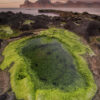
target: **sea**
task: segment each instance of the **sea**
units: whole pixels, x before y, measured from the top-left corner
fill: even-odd
[[[39,13],[38,10],[41,9],[45,9],[43,8],[0,8],[0,12],[6,12],[11,11],[15,13],[21,12],[26,14],[37,15],[42,15],[55,16],[59,16],[57,14],[47,13]],[[100,17],[100,8],[45,8],[48,9],[53,9],[57,10],[66,11],[79,12],[80,13],[87,12],[91,14],[99,15]]]

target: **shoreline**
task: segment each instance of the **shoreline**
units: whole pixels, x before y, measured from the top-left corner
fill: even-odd
[[[95,14],[100,16],[100,11],[99,13],[100,8],[81,8],[79,9],[75,8],[71,8],[67,7],[69,8],[0,8],[1,9],[0,12],[5,11],[5,12],[10,11],[12,11],[16,13],[17,11],[17,13],[20,12],[28,14],[37,15],[41,14],[37,12],[39,11],[37,10],[44,9],[48,9],[57,10],[71,12],[72,10],[73,13],[77,12],[75,13],[80,13],[87,12],[91,14]],[[32,12],[32,10],[33,10],[33,11]]]

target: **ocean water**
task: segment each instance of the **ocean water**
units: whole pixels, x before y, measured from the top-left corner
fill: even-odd
[[[37,8],[0,8],[0,12],[4,12],[11,11],[15,13],[21,12],[26,14],[37,15],[41,15],[42,14],[50,16],[59,16],[55,14],[49,14],[51,13],[47,14],[43,13],[39,13]],[[69,11],[82,13],[83,12],[87,12],[91,14],[93,14],[100,15],[100,8],[50,8],[48,9],[53,9],[65,11]],[[41,9],[40,7],[39,9]]]
[[[57,14],[53,14],[47,13],[49,14],[43,13],[39,13],[38,10],[40,9],[34,8],[0,8],[0,12],[6,12],[11,11],[15,13],[21,12],[26,14],[37,15],[42,15],[55,16],[59,16]]]

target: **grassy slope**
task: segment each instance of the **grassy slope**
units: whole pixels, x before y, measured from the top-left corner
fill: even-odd
[[[25,41],[29,38],[23,38],[25,39],[18,40],[9,44],[5,49],[3,53],[3,54],[5,57],[4,61],[3,62],[0,67],[3,70],[9,66],[13,61],[14,63],[13,67],[9,69],[11,76],[11,84],[12,88],[16,95],[18,99],[31,100],[91,100],[94,95],[96,91],[96,86],[94,82],[92,74],[88,68],[88,65],[81,55],[88,53],[91,57],[93,54],[93,53],[89,47],[84,45],[80,42],[80,38],[74,34],[66,30],[60,29],[51,28],[51,29],[44,31],[41,32],[39,37],[44,36],[52,38],[56,38],[57,39],[66,45],[65,49],[66,48],[67,48],[74,58],[74,62],[76,65],[77,69],[82,76],[83,76],[85,81],[86,81],[87,85],[87,87],[83,88],[79,88],[75,91],[69,92],[64,92],[60,90],[56,89],[52,90],[43,90],[43,89],[35,91],[34,84],[31,80],[31,79],[28,73],[27,72],[27,67],[30,66],[30,63],[23,58],[23,56],[19,55],[19,53],[21,49],[21,47],[25,45]],[[21,73],[25,78],[21,80],[18,80],[18,73]]]

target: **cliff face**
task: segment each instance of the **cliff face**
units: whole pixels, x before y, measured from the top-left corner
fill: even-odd
[[[34,7],[32,8],[37,7],[35,8],[44,7],[42,8],[49,7],[98,7],[99,8],[100,7],[100,3],[96,2],[92,3],[78,2],[74,3],[75,2],[70,1],[66,3],[51,3],[50,0],[39,0],[34,3],[31,2],[27,0],[28,1],[23,2],[25,3],[19,6],[22,8],[29,8],[27,7],[31,8]]]

